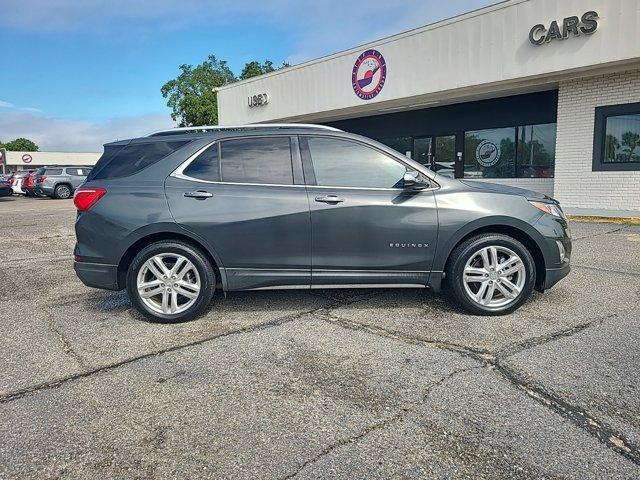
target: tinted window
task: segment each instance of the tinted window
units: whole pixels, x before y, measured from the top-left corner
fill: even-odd
[[[83,174],[83,170],[84,169],[75,167],[73,168],[68,168],[66,169],[66,173],[69,175],[78,176],[82,176]]]
[[[290,141],[288,137],[272,137],[270,138],[248,138],[225,141],[221,143],[221,158],[222,180],[226,182],[270,184],[293,184],[293,177],[291,159]]]
[[[207,181],[220,181],[220,164],[218,154],[218,145],[216,142],[203,152],[184,170],[184,174],[191,177]]]
[[[515,162],[516,154],[516,131],[515,127],[465,132],[464,166],[464,178],[512,178],[516,176]]]
[[[610,163],[640,162],[640,114],[613,116],[606,118],[605,147],[603,162]]]
[[[46,175],[61,175],[62,173],[62,169],[60,168],[48,168],[44,170],[43,174]]]
[[[407,170],[404,165],[388,156],[372,148],[352,141],[331,138],[309,137],[308,143],[317,185],[322,186],[331,186],[377,188],[401,188],[403,184],[403,177]]]
[[[166,142],[139,143],[123,146],[106,147],[103,155],[91,172],[90,179],[104,179],[122,177],[134,174],[166,157],[185,145],[189,141],[168,141]]]
[[[555,124],[544,124],[518,127],[517,177],[541,177],[545,178],[554,176],[556,133],[557,128]]]

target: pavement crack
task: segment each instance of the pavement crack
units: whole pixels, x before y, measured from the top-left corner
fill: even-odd
[[[54,389],[72,381],[93,376],[100,373],[117,369],[124,366],[143,360],[201,345],[226,337],[255,332],[282,325],[294,321],[307,315],[314,313],[320,309],[314,309],[308,311],[300,312],[296,314],[284,316],[261,324],[250,326],[204,338],[196,341],[174,346],[133,357],[107,365],[64,377],[56,380],[45,382],[11,392],[6,394],[0,395],[0,404],[7,403],[41,391]]]
[[[572,405],[556,395],[548,391],[540,385],[529,383],[517,372],[500,362],[495,362],[494,367],[495,371],[525,394],[571,422],[575,425],[593,436],[607,447],[640,466],[640,446],[634,443],[624,435],[590,415],[587,411],[576,405]]]
[[[577,325],[551,333],[535,337],[529,338],[523,341],[506,346],[499,350],[495,356],[500,359],[508,357],[547,343],[552,342],[558,339],[565,338],[581,332],[587,329],[601,324],[607,320],[619,316],[616,314],[612,314],[603,317],[599,317]]]
[[[87,366],[82,356],[77,353],[72,346],[71,343],[64,334],[50,321],[49,326],[50,331],[56,335],[62,347],[64,353],[75,360],[81,367],[86,368]]]
[[[590,270],[599,272],[603,272],[623,275],[636,277],[640,277],[640,273],[633,272],[631,271],[615,270],[598,267],[583,265],[572,263],[572,268],[577,268]]]
[[[475,348],[441,340],[425,339],[418,337],[402,334],[385,329],[381,327],[367,325],[352,321],[327,313],[326,315],[320,316],[323,320],[350,330],[363,331],[375,335],[396,340],[405,343],[413,345],[419,345],[432,347],[457,353],[462,355],[471,357],[476,360],[485,363],[495,361],[495,355],[488,350]]]
[[[398,334],[379,327],[373,327],[350,321],[331,315],[325,315],[322,320],[353,330],[363,331],[376,335],[415,345],[419,345],[451,351],[473,359],[480,363],[480,367],[488,367],[504,378],[529,397],[573,423],[574,425],[598,439],[604,445],[640,466],[640,446],[636,445],[626,436],[592,416],[585,410],[580,407],[572,405],[558,396],[548,391],[541,386],[529,383],[518,373],[501,362],[501,358],[554,340],[572,335],[617,316],[613,314],[605,317],[601,317],[565,330],[527,340],[519,344],[509,347],[499,356],[487,351],[434,340],[425,340],[415,337]]]
[[[628,226],[624,225],[623,226],[616,228],[615,229],[584,236],[578,237],[573,237],[572,239],[574,242],[582,240],[595,238],[601,236],[618,233],[628,228],[626,227]]]
[[[419,405],[423,404],[427,399],[432,391],[457,375],[481,367],[468,367],[455,370],[428,386],[422,396],[422,400],[413,408],[402,408],[392,415],[370,425],[364,428],[352,436],[340,439],[326,447],[315,456],[307,460],[298,466],[295,471],[281,478],[281,480],[289,480],[294,478],[308,467],[314,464],[337,449],[347,445],[354,444],[374,432],[385,428],[401,421]]]

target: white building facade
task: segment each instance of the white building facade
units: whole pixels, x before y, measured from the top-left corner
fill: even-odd
[[[570,213],[615,216],[640,216],[640,0],[510,0],[479,10],[286,69],[220,88],[218,95],[220,122],[227,125],[263,122],[303,122],[324,123],[377,139],[445,175],[526,187],[555,196]]]
[[[93,166],[97,162],[102,153],[66,152],[21,152],[9,151],[4,153],[6,157],[4,161],[4,167],[7,172],[25,171],[37,169],[38,167],[58,165],[63,166]]]

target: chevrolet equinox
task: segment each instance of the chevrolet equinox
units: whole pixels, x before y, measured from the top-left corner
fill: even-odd
[[[534,289],[543,293],[570,272],[571,239],[567,221],[558,201],[540,193],[496,184],[444,177],[376,141],[323,126],[269,124],[234,127],[197,127],[157,132],[146,137],[105,144],[104,153],[74,197],[77,212],[74,269],[86,286],[115,290],[126,289],[134,306],[151,321],[176,322],[194,319],[207,308],[217,287],[223,291],[299,288],[426,287],[438,292],[445,286],[460,307],[473,314],[492,315],[511,313],[526,301]]]

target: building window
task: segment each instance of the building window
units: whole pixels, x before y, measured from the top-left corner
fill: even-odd
[[[603,107],[596,108],[595,115],[594,149],[593,154],[593,171],[617,171],[640,170],[640,103],[629,104]]]
[[[464,173],[464,178],[512,178],[516,176],[516,127],[471,131],[465,132]]]
[[[550,178],[554,176],[555,153],[556,143],[556,123],[552,124],[544,124],[518,127],[517,177],[524,178]]]

